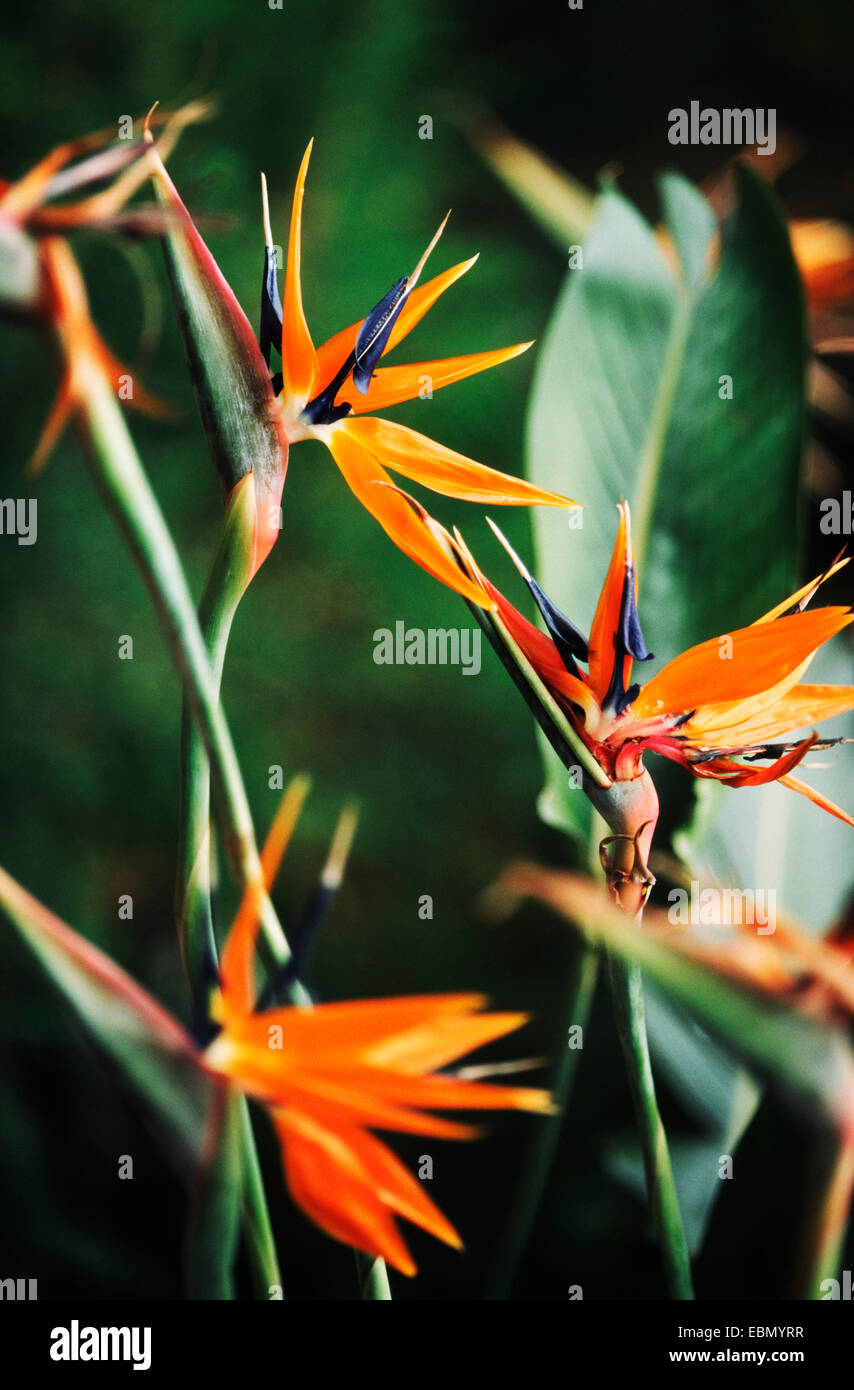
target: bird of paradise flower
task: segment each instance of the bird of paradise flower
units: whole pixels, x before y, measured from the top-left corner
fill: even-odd
[[[396,1221],[401,1217],[457,1250],[463,1246],[460,1235],[418,1181],[373,1130],[464,1140],[478,1137],[474,1126],[442,1118],[433,1111],[521,1110],[548,1114],[552,1108],[549,1093],[535,1088],[489,1084],[478,1079],[493,1069],[482,1065],[466,1076],[445,1070],[459,1058],[522,1027],[528,1016],[518,1012],[483,1012],[487,999],[474,993],[390,998],[315,1005],[309,1008],[276,1005],[269,986],[260,994],[255,984],[255,962],[261,882],[254,883],[245,894],[224,946],[218,984],[211,997],[209,1040],[203,1045],[139,984],[0,870],[0,902],[40,953],[58,953],[134,1018],[167,1050],[215,1083],[231,1085],[267,1109],[280,1141],[284,1174],[294,1202],[327,1234],[389,1263],[410,1277],[418,1271]],[[266,880],[272,880],[295,826],[307,785],[296,778],[285,795],[261,856]]]
[[[644,764],[644,753],[656,753],[684,767],[696,777],[712,778],[734,789],[777,782],[809,798],[816,805],[854,827],[854,817],[792,774],[809,751],[847,741],[810,735],[786,743],[785,735],[854,708],[854,686],[803,683],[801,679],[819,648],[854,621],[851,608],[837,605],[806,611],[818,588],[849,562],[844,558],[748,626],[703,642],[676,657],[646,684],[632,683],[633,661],[650,661],[637,611],[637,583],[628,503],[621,503],[617,538],[588,639],[550,600],[494,524],[490,523],[524,578],[546,627],[544,632],[523,616],[484,575],[458,532],[451,535],[411,498],[407,501],[481,592],[480,621],[564,762],[577,764],[580,749],[593,776],[584,778],[585,791],[620,838],[633,840],[631,860],[621,871],[649,888],[653,880],[645,865],[658,814],[658,800]]]
[[[464,576],[394,488],[387,469],[454,499],[497,504],[577,506],[572,500],[480,464],[403,425],[383,419],[372,413],[418,397],[425,379],[432,391],[510,360],[531,347],[529,341],[501,349],[393,367],[380,367],[378,362],[413,330],[443,293],[475,264],[477,256],[453,266],[419,287],[421,273],[447,222],[446,217],[411,274],[400,278],[364,319],[353,323],[316,348],[309,331],[302,303],[301,251],[304,190],[312,144],[302,159],[294,196],[289,234],[283,299],[279,296],[276,259],[263,180],[266,251],[262,299],[260,346],[269,365],[272,345],[280,346],[282,370],[272,378],[289,444],[315,438],[327,447],[352,492],[401,550],[438,578],[477,603],[483,602],[479,589]]]

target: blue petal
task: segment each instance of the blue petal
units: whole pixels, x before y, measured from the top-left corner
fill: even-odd
[[[381,357],[400,311],[407,297],[409,277],[403,276],[379,302],[362,323],[355,344],[355,365],[353,369],[353,381],[360,394],[366,395],[377,363]]]

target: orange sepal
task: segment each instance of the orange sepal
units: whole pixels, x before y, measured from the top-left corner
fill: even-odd
[[[477,260],[475,256],[448,269],[412,291],[395,323],[383,353],[385,355],[410,332],[425,315],[445,290],[471,268]],[[364,320],[358,320],[326,341],[317,349],[318,381],[321,385],[328,382],[354,349],[359,330]]]
[[[365,395],[351,391],[349,397],[353,415],[360,415],[370,411],[379,411],[419,396],[424,380],[428,380],[431,392],[517,357],[533,344],[528,342],[501,349],[424,362],[377,369]]]
[[[274,1112],[273,1118],[280,1139],[287,1184],[295,1202],[329,1236],[384,1260],[405,1275],[412,1276],[418,1271],[396,1225],[395,1213],[418,1225],[454,1248],[461,1248],[460,1238],[422,1189],[382,1143],[358,1128],[331,1131],[307,1116],[288,1112]]]
[[[797,605],[804,609],[822,585],[834,576],[849,563],[850,557],[840,557],[823,573],[807,583],[757,620],[754,625],[775,620]]]
[[[484,580],[488,594],[495,600],[498,612],[513,638],[537,673],[548,687],[559,694],[567,701],[580,707],[587,718],[592,718],[598,710],[598,702],[586,683],[579,677],[574,676],[564,667],[553,641],[514,607],[488,580]]]
[[[262,896],[273,882],[296,825],[309,789],[309,781],[304,777],[299,776],[292,779],[285,791],[261,853],[262,879],[248,884],[222,953],[220,971],[223,1015],[249,1016],[255,1000],[254,974],[253,965]]]
[[[628,528],[628,510],[626,502],[619,505],[620,522],[606,578],[600,594],[590,632],[588,682],[597,700],[601,703],[609,687],[615,653],[615,641],[619,627],[627,560],[631,558]],[[631,669],[631,657],[625,657],[623,686],[627,686]]]
[[[796,686],[751,717],[728,717],[722,712],[713,723],[705,717],[714,715],[722,707],[712,705],[701,709],[696,720],[690,720],[679,730],[683,737],[709,748],[740,746],[772,741],[792,731],[819,723],[854,708],[854,686],[802,684]],[[742,702],[738,702],[731,711],[743,711]]]
[[[465,576],[428,527],[396,489],[390,477],[366,448],[351,433],[345,422],[330,431],[329,447],[344,478],[354,495],[379,523],[395,544],[406,554],[435,578],[482,608],[491,606],[481,589]]]
[[[854,818],[826,797],[797,778],[786,775],[779,779],[780,783],[806,797],[817,806],[850,826],[854,827]]]
[[[849,609],[837,606],[799,613],[725,634],[689,649],[671,662],[644,686],[633,706],[633,715],[637,719],[681,714],[707,704],[746,700],[780,683],[824,643],[849,624],[854,616]]]
[[[464,501],[483,502],[499,505],[549,505],[563,507],[578,506],[573,501],[516,477],[499,472],[447,448],[427,437],[397,423],[374,417],[347,418],[338,425],[336,431],[345,433],[354,440],[379,463],[443,495]]]
[[[313,144],[311,140],[303,157],[294,194],[289,236],[283,303],[281,356],[285,396],[295,401],[301,407],[310,399],[318,378],[318,360],[304,314],[301,285],[301,245],[302,215],[306,175]]]
[[[717,778],[725,782],[727,786],[738,788],[761,786],[783,778],[794,767],[801,762],[815,742],[818,735],[813,734],[769,765],[752,768],[746,768],[744,764],[732,759],[724,758],[716,759],[691,768],[698,775]]]

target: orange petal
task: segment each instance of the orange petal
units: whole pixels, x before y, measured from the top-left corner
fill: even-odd
[[[522,479],[501,473],[453,451],[402,425],[374,417],[356,419],[347,418],[340,427],[383,465],[441,494],[464,501],[485,502],[500,505],[530,505],[539,504],[570,507],[578,504],[557,494],[538,487]]]
[[[704,717],[720,707],[709,706],[700,710],[697,720],[688,721],[679,731],[686,739],[699,742],[706,747],[730,747],[772,741],[794,730],[813,725],[854,708],[854,686],[797,685],[790,692],[775,700],[770,707],[759,711],[752,718],[730,719],[720,718],[712,729]],[[732,709],[743,710],[743,702],[739,702]]]
[[[523,1110],[538,1113],[551,1113],[552,1105],[549,1093],[539,1088],[510,1086],[459,1079],[447,1074],[414,1075],[400,1072],[392,1068],[381,1068],[369,1065],[363,1067],[357,1066],[336,1072],[335,1079],[346,1078],[348,1084],[374,1088],[386,1101],[419,1111],[446,1110]],[[434,1120],[429,1114],[425,1119]]]
[[[615,643],[619,628],[627,561],[632,559],[630,538],[628,532],[628,509],[625,503],[619,505],[620,520],[616,539],[604,585],[601,591],[590,632],[588,682],[600,704],[609,688],[615,655]],[[624,659],[624,687],[628,686],[631,669],[631,657]]]
[[[294,1200],[319,1227],[334,1238],[374,1256],[381,1257],[403,1274],[412,1275],[418,1272],[394,1220],[396,1212],[458,1249],[461,1242],[454,1230],[407,1171],[381,1143],[356,1128],[336,1133],[304,1116],[275,1111],[273,1118],[281,1142],[286,1180]]]
[[[303,310],[301,283],[301,238],[302,216],[305,182],[313,141],[311,141],[304,154],[295,189],[290,227],[283,303],[282,366],[285,395],[302,406],[311,398],[318,375],[318,362]]]
[[[391,333],[385,352],[388,353],[412,331],[444,292],[474,265],[479,256],[475,255],[441,273],[424,284],[415,288],[408,297]]]
[[[779,779],[781,784],[805,796],[817,806],[854,828],[854,818],[816,790],[810,787],[799,779],[791,776],[784,776]]]
[[[849,563],[850,556],[836,560],[831,567],[821,575],[806,584],[755,622],[762,623],[774,620],[785,613],[796,605],[806,605],[821,585],[826,582]]]
[[[705,770],[703,775],[717,775],[731,787],[738,788],[764,785],[782,778],[803,759],[816,740],[818,736],[814,734],[767,766],[748,768],[742,763],[727,759],[716,760],[704,765]]]
[[[296,823],[309,788],[308,779],[295,776],[288,785],[262,851],[261,859],[264,883],[255,882],[247,886],[222,954],[220,974],[224,1017],[233,1013],[248,1014],[255,1001],[254,957],[263,889],[272,883]]]
[[[810,653],[808,657],[776,683],[759,694],[743,700],[708,704],[699,707],[692,718],[681,729],[682,736],[707,746],[749,743],[750,739],[737,737],[737,731],[743,726],[761,722],[763,718],[771,718],[778,704],[785,699],[813,661],[815,653]]]
[[[399,1215],[455,1249],[462,1249],[462,1241],[454,1228],[428,1196],[423,1184],[419,1182],[386,1145],[364,1130],[355,1130],[347,1136],[352,1149],[361,1159],[365,1168],[372,1176],[374,1188],[385,1203],[393,1208]]]
[[[570,702],[581,707],[587,717],[592,717],[598,709],[598,702],[585,682],[567,671],[552,640],[525,617],[487,580],[487,591],[496,603],[499,614],[525,656],[546,684]]]
[[[66,373],[27,466],[27,470],[31,475],[40,471],[53,451],[64,429],[74,414],[75,406],[70,376]]]
[[[810,612],[803,612],[736,631],[695,646],[672,661],[642,689],[633,706],[633,716],[638,719],[668,715],[678,715],[707,704],[748,699],[757,696],[782,681],[819,647],[851,622],[854,615],[844,607],[828,607]]]
[[[471,268],[477,260],[475,256],[450,268],[414,290],[409,296],[393,328],[383,354],[387,354],[421,320],[444,291]],[[358,333],[364,320],[360,319],[325,342],[317,351],[318,381],[321,385],[329,381],[354,349]]]
[[[351,403],[353,414],[357,415],[372,411],[380,411],[399,403],[418,397],[426,377],[430,392],[512,359],[528,349],[533,344],[529,342],[502,349],[425,362],[378,369],[372,379],[367,393],[363,396],[355,392]]]
[[[351,423],[346,421],[330,430],[330,450],[346,482],[354,494],[401,550],[434,577],[480,607],[490,606],[482,590],[464,575],[421,518],[415,514],[409,504],[395,489],[390,477],[366,448],[351,433]]]
[[[441,1118],[384,1094],[385,1074],[368,1069],[348,1068],[343,1062],[328,1070],[319,1067],[312,1071],[288,1056],[287,1051],[269,1047],[269,1038],[259,1047],[239,1047],[233,1044],[229,1031],[219,1035],[204,1054],[210,1070],[235,1082],[246,1092],[265,1104],[294,1108],[305,1114],[310,1113],[336,1127],[345,1124],[356,1124],[384,1130],[458,1140],[472,1138],[476,1132],[471,1126]],[[499,1092],[510,1089],[495,1087]]]
[[[306,1057],[331,1056],[334,1052],[351,1058],[401,1035],[440,1024],[447,1016],[461,1017],[475,1014],[486,1005],[486,997],[476,994],[448,994],[325,1003],[309,1011],[295,1011],[290,1007],[283,1007],[248,1016],[239,1029],[239,1036],[262,1043],[271,1024],[280,1024],[287,1033],[289,1050],[304,1051]],[[467,1050],[462,1046],[459,1055]]]
[[[385,1039],[369,1049],[367,1056],[372,1066],[392,1068],[410,1075],[425,1074],[446,1066],[464,1055],[520,1028],[529,1020],[527,1014],[491,1012],[472,1016],[450,1014],[440,1018],[433,1018],[419,1026]]]
[[[102,367],[119,399],[125,401],[125,395],[120,393],[121,386],[131,380],[133,394],[126,398],[126,403],[135,409],[154,418],[166,419],[175,418],[178,413],[174,407],[143,388],[137,381],[135,376],[128,372],[128,368],[117,359],[101,340],[97,338],[95,346]]]
[[[50,235],[41,241],[41,262],[49,299],[50,320],[58,338],[64,362],[63,378],[58,394],[28,466],[33,473],[43,466],[67,423],[79,409],[85,412],[90,397],[92,373],[105,377],[115,392],[124,384],[119,378],[130,375],[102,341],[91,319],[84,281],[68,244],[65,240]],[[133,395],[127,403],[151,414],[169,415],[171,409],[143,389],[133,380]]]

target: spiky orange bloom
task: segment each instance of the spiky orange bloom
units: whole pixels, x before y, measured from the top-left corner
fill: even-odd
[[[136,1021],[139,1038],[189,1065],[192,1074],[236,1086],[267,1107],[280,1139],[286,1181],[295,1202],[325,1232],[413,1276],[417,1270],[396,1222],[403,1217],[454,1248],[462,1247],[460,1237],[411,1173],[371,1131],[376,1129],[448,1139],[474,1139],[477,1129],[436,1116],[434,1110],[553,1112],[549,1094],[539,1089],[487,1084],[442,1070],[467,1053],[515,1031],[527,1021],[525,1013],[482,1013],[486,1000],[478,994],[403,997],[302,1007],[259,1008],[253,979],[259,883],[245,896],[221,957],[221,985],[212,1002],[217,1034],[204,1051],[169,1011],[98,948],[65,924],[0,869],[0,902],[42,957],[62,964],[57,979],[86,980],[85,997],[101,998],[106,1016]],[[269,880],[286,845],[306,788],[296,780],[286,794],[261,858]],[[340,871],[343,848],[336,864],[332,853],[323,881]],[[209,1136],[200,1136],[197,1152],[210,1158]],[[220,1094],[212,1096],[212,1119],[221,1114]]]
[[[245,897],[223,952],[218,992],[211,1011],[221,1030],[204,1055],[205,1065],[267,1106],[280,1140],[286,1179],[294,1200],[318,1226],[333,1237],[386,1260],[405,1275],[417,1271],[395,1220],[402,1216],[456,1249],[462,1245],[457,1232],[391,1150],[370,1132],[375,1129],[450,1139],[476,1138],[475,1128],[432,1114],[436,1110],[518,1109],[546,1113],[551,1109],[548,1093],[536,1089],[483,1084],[438,1071],[467,1053],[513,1031],[527,1021],[522,1013],[480,1013],[486,999],[476,994],[396,998],[322,1005],[306,1011],[291,1007],[258,1009],[254,978],[258,888]],[[265,869],[272,868],[270,850],[265,851]]]
[[[66,423],[85,407],[94,372],[107,379],[118,398],[146,413],[160,416],[171,413],[167,406],[140,386],[104,343],[91,320],[84,284],[69,246],[58,234],[88,228],[118,230],[150,235],[163,229],[163,217],[156,208],[125,209],[128,201],[149,176],[147,152],[142,140],[116,140],[115,132],[101,131],[57,146],[14,184],[0,180],[0,220],[6,252],[16,269],[15,283],[5,285],[1,308],[49,324],[60,346],[63,374],[59,392],[33,456],[30,467],[37,468],[46,460]],[[171,149],[184,126],[206,114],[204,103],[193,103],[160,120],[166,124],[157,144],[163,155]],[[107,186],[92,194],[88,189],[107,180]],[[58,201],[72,193],[79,195],[75,201]]]
[[[631,683],[633,661],[652,659],[644,643],[636,606],[637,580],[631,540],[629,507],[623,502],[613,555],[593,620],[589,642],[549,600],[504,541],[529,586],[548,630],[545,634],[518,612],[481,573],[459,539],[445,541],[495,604],[495,612],[612,784],[626,782],[642,776],[644,752],[655,752],[685,767],[696,776],[714,778],[732,787],[757,786],[777,779],[852,826],[852,817],[791,774],[811,747],[825,747],[840,740],[818,742],[815,734],[792,743],[775,742],[791,732],[854,708],[854,687],[799,683],[819,647],[853,621],[851,609],[839,606],[803,611],[821,584],[848,562],[840,561],[748,627],[708,640],[676,657],[645,685]]]
[[[76,417],[86,417],[97,383],[106,381],[115,396],[142,411],[157,416],[170,414],[170,408],[139,385],[103,341],[91,318],[85,285],[70,246],[60,237],[44,237],[40,244],[40,257],[45,295],[44,312],[58,344],[62,366],[62,375],[59,390],[29,463],[32,472],[41,468],[53,450],[65,426]]]
[[[482,465],[443,446],[417,432],[369,413],[418,397],[426,380],[431,391],[513,358],[530,346],[529,342],[498,350],[401,366],[376,368],[379,361],[415,327],[444,291],[472,267],[476,257],[448,269],[416,290],[421,271],[445,224],[441,226],[411,275],[402,277],[368,315],[315,348],[303,310],[301,284],[301,241],[304,188],[311,144],[302,161],[293,202],[283,303],[279,298],[271,231],[265,205],[267,252],[262,303],[261,346],[269,363],[270,346],[281,330],[282,373],[274,378],[289,441],[317,438],[329,449],[349,488],[401,549],[434,576],[481,604],[483,593],[468,581],[392,486],[387,468],[440,493],[457,499],[500,504],[545,504],[564,507],[577,505],[568,499]]]

